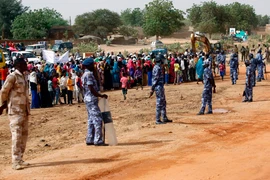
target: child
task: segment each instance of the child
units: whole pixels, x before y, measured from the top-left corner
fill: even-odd
[[[73,104],[72,99],[73,101],[73,96],[74,86],[72,78],[72,74],[70,73],[68,74],[69,78],[67,80],[67,88],[68,100],[68,104],[71,105]]]
[[[48,89],[50,97],[52,103],[53,105],[54,98],[54,94],[52,81],[52,77],[50,77],[48,81]]]
[[[128,78],[125,76],[127,76],[126,73],[123,73],[123,76],[120,81],[122,84],[122,91],[124,98],[125,101],[126,99],[127,90],[128,82]]]
[[[219,66],[220,75],[222,79],[222,82],[224,80],[225,70],[225,64],[224,63],[220,63]]]
[[[135,73],[134,72],[134,77],[136,81],[137,86],[136,90],[138,90],[138,86],[140,85],[142,90],[143,90],[142,81],[142,71],[140,67],[137,67]]]
[[[179,62],[177,59],[174,64],[174,68],[175,76],[174,81],[174,85],[179,84],[179,75],[180,67]]]
[[[167,64],[166,63],[164,67],[165,79],[165,85],[168,85],[169,81],[169,68]]]
[[[75,89],[76,87],[76,98],[75,98],[78,102],[79,103],[81,102],[81,98],[83,98],[83,90],[81,77],[81,73],[79,72],[77,73],[75,74],[77,74],[76,79],[76,84]]]

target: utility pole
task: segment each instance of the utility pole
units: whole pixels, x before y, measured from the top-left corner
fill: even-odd
[[[69,23],[71,27],[71,15],[69,18]]]

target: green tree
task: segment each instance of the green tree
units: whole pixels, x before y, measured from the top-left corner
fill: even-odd
[[[15,18],[28,10],[28,7],[24,7],[21,2],[22,1],[16,0],[1,0],[0,5],[0,25],[2,37],[3,39],[6,38],[10,38],[12,34],[11,35],[10,28],[11,30],[11,25]]]
[[[143,23],[144,12],[140,8],[136,8],[132,10],[132,9],[129,8],[127,9],[123,11],[122,11],[120,16],[123,24],[127,26],[133,26],[142,27]]]
[[[113,30],[121,25],[122,25],[119,14],[115,12],[113,12],[107,9],[99,9],[92,12],[88,12],[81,15],[78,15],[75,19],[74,29],[77,34],[90,34],[98,36],[102,38],[106,38],[107,33],[112,32],[113,32]]]
[[[160,36],[165,36],[170,35],[175,32],[179,30],[185,24],[181,21],[184,21],[183,12],[175,8],[174,7],[172,1],[166,0],[154,0],[145,6],[144,19],[143,29],[145,34],[151,36],[157,35],[156,36],[158,40],[159,35]]]
[[[131,36],[135,37],[138,36],[138,30],[137,30],[132,27],[123,25],[119,27],[119,33],[125,36]]]
[[[266,15],[262,16],[263,15],[257,15],[258,22],[258,26],[266,26],[264,25],[269,24],[270,20],[270,17]]]
[[[11,33],[12,32],[13,33],[13,37],[17,39],[37,39],[45,37],[47,37],[50,30],[52,26],[67,26],[68,22],[62,18],[62,15],[55,10],[53,9],[43,8],[45,9],[41,9],[31,10],[22,14],[22,15],[16,17],[12,25]]]
[[[237,3],[239,2],[236,2],[226,5],[226,12],[227,12],[229,16],[228,20],[227,20],[229,25],[232,27],[234,27],[239,30],[244,30],[249,31],[253,28],[257,27],[258,23],[258,20],[253,7],[249,5],[245,4]]]
[[[195,28],[196,30],[210,34],[210,38],[213,33],[222,32],[226,32],[227,25],[226,20],[228,17],[224,6],[219,6],[216,2],[212,1],[207,1],[209,2],[204,2],[199,5],[195,4],[189,9],[187,10],[188,16],[187,16],[191,23]]]

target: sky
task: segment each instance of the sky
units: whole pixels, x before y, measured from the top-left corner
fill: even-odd
[[[136,8],[138,7],[142,9],[146,6],[145,5],[153,0],[71,0],[30,0],[22,0],[22,5],[31,7],[29,9],[38,9],[47,7],[49,8],[53,8],[63,15],[63,18],[67,20],[71,17],[71,21],[73,25],[75,17],[78,15],[98,9],[109,9],[119,13],[123,10],[130,8]],[[237,2],[244,4],[248,4],[254,7],[256,14],[266,15],[270,15],[269,9],[270,5],[270,0],[238,0]],[[179,9],[185,12],[189,8],[194,4],[200,4],[203,0],[172,0],[175,8]],[[226,0],[214,0],[219,4],[228,4],[236,1]]]

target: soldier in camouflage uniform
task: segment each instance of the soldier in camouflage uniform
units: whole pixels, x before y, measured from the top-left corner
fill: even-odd
[[[237,76],[238,60],[238,56],[235,52],[231,57],[230,62],[230,74],[232,82],[232,85],[236,84]]]
[[[10,126],[12,137],[12,168],[16,170],[20,170],[29,165],[29,163],[24,162],[22,158],[25,151],[28,134],[28,117],[30,113],[30,106],[28,85],[23,72],[27,71],[27,65],[23,58],[15,60],[14,66],[16,70],[9,75],[6,80],[2,88],[1,93],[1,103],[2,105],[0,109],[0,113],[1,115],[4,108],[8,107],[8,117],[10,121]]]
[[[253,73],[252,75],[252,70],[251,65],[249,60],[247,60],[245,61],[246,69],[246,81],[244,93],[245,99],[244,98],[243,102],[252,102],[253,98],[253,92],[252,79]]]
[[[99,90],[97,81],[94,75],[94,60],[91,58],[89,58],[85,60],[82,64],[85,70],[85,71],[82,77],[82,82],[84,90],[84,102],[85,102],[88,114],[88,130],[86,138],[86,144],[88,145],[103,146],[108,145],[104,143],[104,142],[102,134],[102,115],[99,107],[98,106],[98,97],[105,98],[109,97],[105,94],[102,95],[98,93]]]
[[[164,56],[159,54],[159,55],[156,56],[155,61],[156,63],[153,69],[152,74],[152,85],[150,94],[150,98],[152,96],[155,91],[156,95],[156,124],[163,124],[172,122],[172,120],[170,120],[167,118],[166,111],[166,99],[164,89],[164,76],[162,70],[162,65],[163,61],[165,58]],[[160,116],[162,116],[163,120],[163,121],[160,120]]]
[[[209,69],[209,63],[208,61],[204,61],[204,65],[203,63],[204,69],[203,79],[204,85],[204,89],[202,95],[202,106],[198,114],[199,115],[203,115],[205,111],[206,105],[208,105],[208,110],[207,114],[211,114],[213,113],[212,108],[212,88],[214,88],[213,92],[215,93],[215,89],[216,87],[213,75],[211,69]]]

